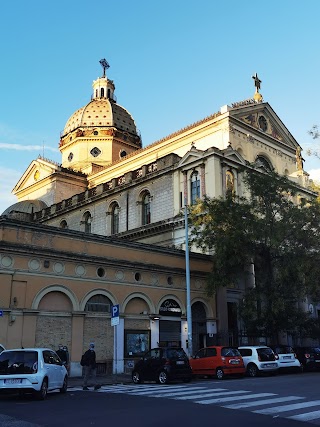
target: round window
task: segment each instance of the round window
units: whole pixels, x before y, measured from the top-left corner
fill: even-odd
[[[97,270],[97,273],[98,277],[104,277],[105,275],[105,269],[101,267],[100,266]]]
[[[138,272],[136,272],[135,275],[135,279],[138,283],[141,279],[141,274]]]

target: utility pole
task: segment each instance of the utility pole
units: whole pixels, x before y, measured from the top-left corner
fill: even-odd
[[[191,301],[190,278],[189,250],[188,227],[188,213],[187,198],[186,195],[184,200],[185,208],[185,251],[186,273],[186,281],[187,303],[187,317],[188,339],[188,354],[191,358],[193,354],[192,335],[192,320]]]

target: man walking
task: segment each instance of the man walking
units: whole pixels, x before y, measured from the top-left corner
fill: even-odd
[[[96,377],[96,354],[94,349],[95,347],[94,343],[90,343],[89,349],[86,351],[82,357],[81,362],[82,367],[83,365],[84,371],[84,375],[83,390],[89,390],[88,385],[88,381],[90,376],[92,376],[92,379],[94,383],[94,390],[101,388],[101,386],[97,384]]]

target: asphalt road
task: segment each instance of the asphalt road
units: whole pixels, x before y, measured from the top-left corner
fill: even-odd
[[[102,387],[99,391],[82,391],[81,387],[70,389],[64,396],[57,392],[50,392],[46,401],[36,401],[30,396],[19,398],[15,396],[1,396],[0,401],[0,427],[7,427],[95,426],[136,427],[176,427],[180,424],[184,427],[205,425],[227,427],[270,426],[287,427],[320,425],[320,395],[319,391],[320,372],[289,375],[278,375],[271,377],[218,380],[210,379],[195,380],[189,384],[176,383],[165,386],[150,383],[139,385],[114,385]]]

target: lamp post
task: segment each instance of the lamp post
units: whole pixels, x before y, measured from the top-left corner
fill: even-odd
[[[192,343],[192,320],[191,303],[190,280],[190,275],[189,254],[189,250],[188,227],[188,223],[187,200],[186,196],[184,200],[185,206],[185,251],[186,273],[186,281],[187,303],[187,317],[188,339],[188,354],[191,358],[193,354]]]

